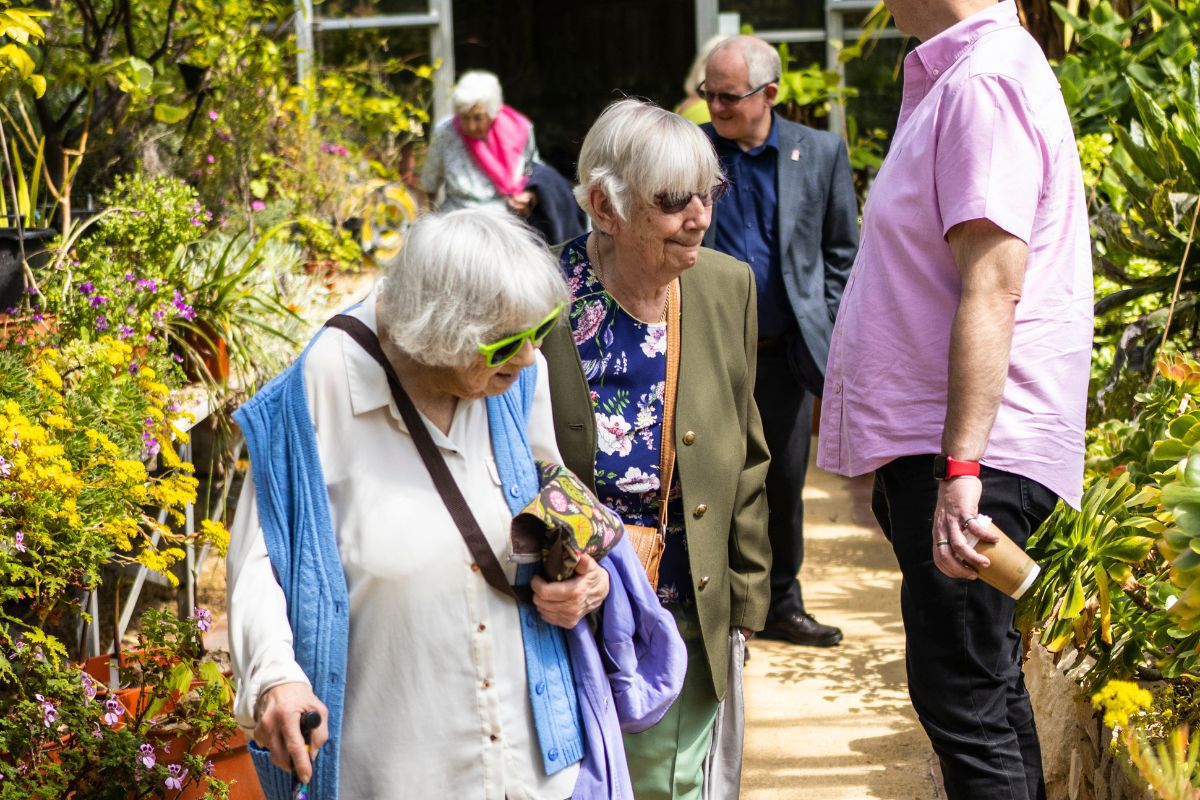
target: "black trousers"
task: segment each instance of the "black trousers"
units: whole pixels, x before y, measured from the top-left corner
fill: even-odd
[[[784,345],[758,351],[755,395],[771,460],[766,480],[766,490],[769,513],[768,532],[772,553],[770,581],[771,593],[769,619],[773,620],[805,611],[798,576],[804,557],[803,526],[804,509],[802,496],[809,458],[812,427],[813,398],[796,379]]]
[[[932,560],[932,520],[938,484],[931,476],[933,455],[898,458],[875,473],[873,511],[893,547],[903,575],[901,601],[906,637],[906,661],[910,698],[939,759],[949,800],[1045,800],[1040,749],[1033,714],[1021,671],[1021,640],[1014,626],[1015,601],[980,581],[950,579],[939,571]],[[1047,488],[1021,476],[984,467],[981,476],[983,487],[980,510],[1021,547],[1052,510],[1058,498]]]

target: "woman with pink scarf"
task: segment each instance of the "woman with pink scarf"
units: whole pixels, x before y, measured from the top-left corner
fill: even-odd
[[[452,94],[454,116],[438,124],[435,129],[422,176],[422,184],[436,204],[443,210],[483,206],[495,206],[508,209],[519,216],[528,217],[536,202],[536,195],[526,187],[538,156],[532,124],[525,116],[503,103],[500,83],[493,73],[481,71],[471,71],[462,75]]]

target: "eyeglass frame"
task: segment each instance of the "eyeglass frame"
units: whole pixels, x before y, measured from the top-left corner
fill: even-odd
[[[699,198],[703,207],[709,207],[720,200],[726,193],[730,187],[729,181],[722,176],[719,182],[705,192],[700,193],[692,192],[683,197],[670,198],[666,193],[660,193],[654,196],[654,204],[662,213],[669,214],[679,213],[685,210],[693,198]],[[667,203],[668,199],[673,202]]]
[[[779,77],[766,82],[754,88],[743,94],[739,94],[715,92],[711,93],[704,89],[706,81],[702,81],[695,90],[698,97],[706,102],[712,102],[719,99],[724,106],[734,106],[746,99],[762,91],[769,86],[779,82]]]
[[[488,368],[495,368],[503,365],[518,355],[523,350],[523,342],[527,341],[536,348],[557,324],[565,307],[566,303],[559,303],[549,315],[535,325],[525,330],[490,343],[482,343],[477,346],[478,351],[484,356],[485,364]],[[511,354],[497,360],[495,353],[514,343],[522,343]],[[540,330],[542,335],[537,335]]]

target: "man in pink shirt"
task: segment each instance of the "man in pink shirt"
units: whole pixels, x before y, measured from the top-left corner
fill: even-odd
[[[909,694],[941,763],[948,797],[955,798],[1033,800],[1046,797],[1037,735],[1020,668],[1020,638],[1013,625],[1014,601],[974,578],[987,559],[967,545],[966,533],[993,538],[974,518],[984,513],[1021,546],[1061,499],[1078,508],[1082,487],[1085,407],[1092,334],[1092,280],[1088,226],[1079,160],[1070,120],[1056,80],[1036,42],[1021,27],[1013,0],[885,0],[899,28],[922,41],[905,60],[903,101],[892,145],[865,207],[861,243],[835,325],[825,385],[818,465],[843,475],[875,474],[874,511],[902,566]]]

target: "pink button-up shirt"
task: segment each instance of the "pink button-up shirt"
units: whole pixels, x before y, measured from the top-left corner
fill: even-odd
[[[1029,244],[1023,294],[1017,306],[1008,377],[982,463],[1038,481],[1078,508],[1082,486],[1086,394],[1091,350],[1093,297],[1089,233],[1079,159],[1070,121],[1057,81],[1036,43],[1020,26],[1014,1],[1004,0],[932,37],[905,58],[902,106],[894,139],[865,205],[861,245],[837,315],[826,375],[817,465],[848,476],[867,473],[900,456],[939,453],[946,411],[951,327],[961,294],[960,277],[945,236],[957,223],[984,218]]]

